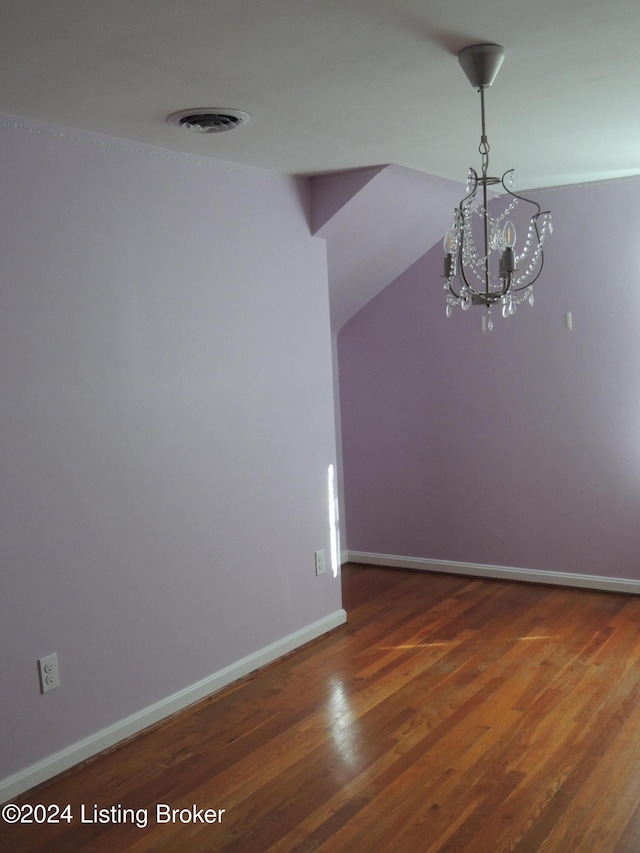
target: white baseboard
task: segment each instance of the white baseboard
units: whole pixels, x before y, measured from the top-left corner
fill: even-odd
[[[347,551],[349,562],[397,568],[418,570],[516,581],[541,584],[562,586],[613,592],[640,594],[640,580],[543,570],[539,570],[422,558],[397,556],[356,551]]]
[[[109,748],[169,716],[184,709],[259,668],[268,664],[345,623],[347,617],[345,609],[341,609],[261,649],[256,652],[196,683],[62,750],[39,762],[0,781],[0,804],[11,799],[87,759]]]

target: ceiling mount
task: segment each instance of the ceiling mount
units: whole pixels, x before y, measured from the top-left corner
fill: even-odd
[[[469,46],[461,50],[458,55],[459,63],[473,87],[479,89],[489,87],[493,84],[504,59],[504,50],[502,46],[491,43],[484,43]]]

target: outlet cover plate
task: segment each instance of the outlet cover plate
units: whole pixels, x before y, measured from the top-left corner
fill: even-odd
[[[57,656],[56,652],[49,655],[38,660],[38,666],[40,678],[41,693],[45,693],[60,686]]]

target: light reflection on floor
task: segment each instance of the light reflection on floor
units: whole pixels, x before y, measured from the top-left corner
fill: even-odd
[[[404,644],[382,647],[385,650],[404,649],[441,647],[443,646],[452,645],[451,640],[446,642],[416,643]],[[518,642],[522,641],[545,640],[556,639],[558,635],[532,635],[534,636],[528,636],[513,639]]]
[[[333,739],[337,757],[348,767],[353,770],[358,769],[360,762],[357,747],[359,739],[359,729],[356,716],[353,709],[348,695],[341,680],[333,678],[330,685],[330,692],[327,703],[327,709],[329,717],[329,728]]]

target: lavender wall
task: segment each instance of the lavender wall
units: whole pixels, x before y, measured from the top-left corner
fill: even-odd
[[[352,551],[640,579],[640,285],[638,179],[537,193],[537,201],[553,210],[555,229],[533,307],[522,306],[514,318],[498,319],[493,334],[481,335],[480,315],[473,310],[446,320],[441,282],[442,248],[436,246],[368,304],[343,329],[338,338],[348,550]],[[566,311],[572,312],[574,330],[568,333],[563,322]]]
[[[310,237],[306,213],[306,183],[280,176],[6,117],[0,124],[2,235],[0,309],[0,463],[2,475],[0,625],[3,679],[0,778],[20,770],[341,609],[339,575],[314,576],[313,550],[330,547],[326,468],[335,461],[331,342],[324,242]],[[58,652],[62,688],[40,696],[36,658]]]

